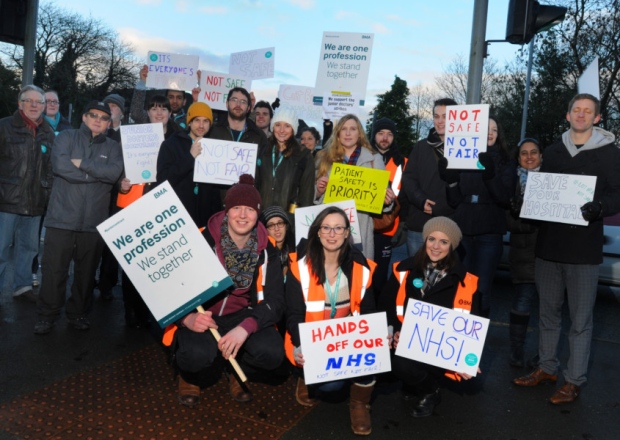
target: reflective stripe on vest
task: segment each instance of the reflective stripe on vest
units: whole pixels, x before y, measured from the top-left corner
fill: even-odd
[[[386,170],[390,172],[390,177],[391,187],[394,194],[398,197],[402,184],[402,180],[403,170],[406,165],[408,159],[405,159],[405,165],[397,166],[391,158],[386,166]],[[400,214],[396,216],[393,226],[389,230],[381,231],[382,234],[388,236],[393,237],[396,233],[398,229],[400,221]]]

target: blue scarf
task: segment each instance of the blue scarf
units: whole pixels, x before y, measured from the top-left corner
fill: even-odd
[[[53,119],[48,117],[47,115],[44,115],[45,120],[48,122],[55,132],[57,129],[57,127],[60,121],[60,112],[58,112]]]

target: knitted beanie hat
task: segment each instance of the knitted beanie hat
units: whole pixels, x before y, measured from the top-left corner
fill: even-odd
[[[287,214],[280,206],[275,205],[265,209],[261,214],[260,219],[265,226],[269,220],[275,217],[282,218],[289,226],[290,224]]]
[[[188,124],[196,117],[204,117],[208,119],[213,124],[213,116],[211,108],[205,103],[201,102],[194,102],[189,108],[187,113],[187,117],[186,119]]]
[[[237,206],[247,206],[253,208],[260,214],[260,209],[262,201],[259,192],[254,186],[254,178],[248,174],[242,174],[239,179],[238,183],[233,185],[226,193],[224,201],[225,205],[225,211],[228,212],[230,208]]]
[[[437,231],[444,233],[449,237],[450,243],[453,250],[458,247],[462,238],[462,234],[458,225],[452,220],[446,217],[434,217],[427,221],[424,226],[422,233],[425,242],[430,233]]]
[[[384,117],[379,119],[374,123],[373,128],[373,134],[375,134],[382,130],[386,129],[391,131],[393,135],[396,135],[396,127],[395,123],[391,119]]]
[[[125,111],[125,99],[121,96],[118,94],[110,94],[104,98],[103,102],[108,104],[113,103],[111,104],[115,104],[123,111]]]
[[[297,115],[294,109],[284,106],[279,106],[276,110],[271,121],[271,130],[273,133],[275,122],[284,122],[289,124],[293,129],[293,137],[297,132],[299,123]]]

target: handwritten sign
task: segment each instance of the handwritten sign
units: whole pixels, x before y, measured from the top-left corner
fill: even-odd
[[[227,111],[226,106],[229,90],[236,87],[242,87],[250,92],[252,80],[235,75],[203,70],[201,73],[201,77],[199,85],[201,91],[199,94],[199,102],[203,102],[208,104],[213,109]]]
[[[322,123],[323,117],[323,110],[321,106],[315,105],[313,101],[314,91],[313,87],[286,85],[281,84],[279,88],[278,94],[281,104],[293,109],[294,109],[299,119],[303,119],[305,121],[314,121]]]
[[[306,384],[321,383],[335,380],[339,380],[391,371],[390,357],[387,337],[388,333],[386,316],[384,312],[358,316],[299,324],[301,346],[305,362],[303,369]]]
[[[489,104],[477,104],[475,105],[446,106],[446,113],[445,139],[444,154],[448,161],[448,168],[457,169],[485,169],[478,161],[478,154],[482,152],[486,152],[487,146],[489,111]]]
[[[354,243],[361,243],[361,238],[359,228],[359,222],[355,206],[355,202],[352,200],[346,200],[348,201],[335,202],[327,204],[317,205],[301,208],[296,208],[295,213],[295,243],[299,243],[302,238],[307,238],[309,228],[316,216],[329,206],[335,206],[343,209],[349,220],[351,229],[350,228],[350,233],[353,239]]]
[[[376,170],[372,168],[368,168],[334,163],[330,175],[324,198],[325,203],[354,199],[357,211],[374,213],[378,214],[382,212],[389,179],[389,172],[384,170]]]
[[[163,125],[160,123],[151,123],[147,124],[121,125],[120,130],[125,172],[126,177],[134,184],[152,182],[156,182],[156,172],[157,158],[161,144],[164,140]]]
[[[333,91],[348,92],[355,96],[360,98],[360,106],[364,105],[374,37],[373,33],[323,32],[322,42],[315,87],[315,99],[321,99],[325,94]]]
[[[336,120],[348,114],[352,114],[357,115],[359,112],[359,102],[357,98],[350,94],[330,93],[324,95],[322,102],[323,111],[325,119],[331,119]]]
[[[596,184],[596,176],[544,173],[529,171],[524,195],[524,199],[520,214],[520,218],[524,218],[578,225],[589,225],[588,221],[583,218],[580,208],[586,203],[592,201]]]
[[[197,156],[194,168],[194,182],[213,183],[223,185],[231,185],[238,182],[240,174],[248,174],[255,175],[258,145],[254,144],[221,140],[201,138],[200,141],[202,148],[201,154]]]
[[[396,354],[397,355],[453,371],[467,373],[476,376],[490,321],[484,318],[409,298]]]
[[[229,74],[251,79],[274,78],[275,62],[275,46],[269,48],[259,49],[241,52],[232,53],[230,57],[229,70]]]
[[[185,315],[232,285],[232,281],[191,218],[167,180],[118,213],[99,225],[97,229],[125,272],[129,277],[162,328]]]
[[[148,73],[146,85],[148,87],[159,89],[192,90],[196,85],[199,60],[198,56],[149,51],[147,64],[148,68]]]

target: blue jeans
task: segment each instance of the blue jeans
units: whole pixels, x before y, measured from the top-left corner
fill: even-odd
[[[11,245],[13,245],[13,253],[14,274],[12,286],[13,295],[18,295],[32,288],[32,275],[31,268],[33,259],[38,253],[40,216],[26,216],[15,214],[0,212],[0,290],[4,285],[4,275],[10,259]]]
[[[511,311],[520,315],[530,315],[535,298],[537,295],[537,291],[535,283],[520,283],[514,285],[515,290],[515,294],[513,299]]]
[[[463,254],[462,262],[467,271],[479,277],[478,285],[478,289],[480,300],[480,309],[483,315],[488,314],[491,306],[491,288],[493,280],[503,249],[502,234],[483,234],[474,236],[463,236],[460,247]]]
[[[409,256],[414,256],[419,249],[423,246],[424,242],[422,232],[408,231],[407,234],[407,248]]]

